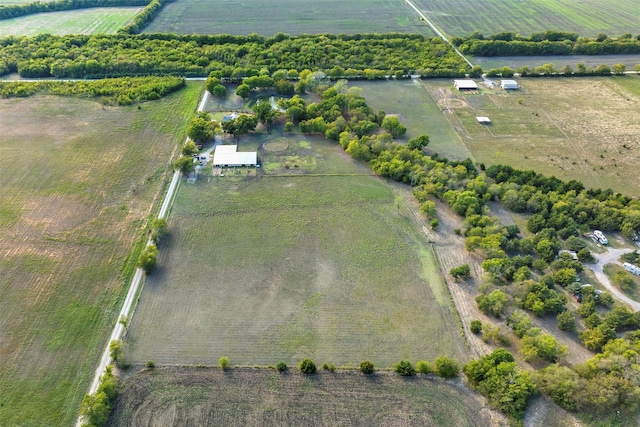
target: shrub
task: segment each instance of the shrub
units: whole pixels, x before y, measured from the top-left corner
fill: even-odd
[[[336,368],[335,369],[335,365],[331,363],[324,363],[322,369],[330,372],[334,372]]]
[[[219,359],[219,365],[220,369],[224,370],[228,369],[229,365],[229,358],[225,356],[224,356]]]
[[[119,340],[112,340],[109,344],[109,350],[111,359],[119,366],[122,362],[122,340],[117,339]]]
[[[311,360],[307,358],[303,360],[302,360],[299,365],[299,371],[305,374],[310,375],[315,374],[317,370],[315,363]]]
[[[406,360],[401,360],[398,364],[394,365],[394,368],[396,372],[397,373],[401,376],[413,376],[417,373],[416,372],[413,366],[410,361]]]
[[[285,362],[281,361],[277,363],[276,368],[279,372],[283,372],[287,370],[288,368]]]
[[[472,320],[470,324],[470,328],[471,332],[475,334],[479,334],[482,330],[482,322],[479,320]]]
[[[470,275],[470,268],[469,264],[466,263],[456,267],[453,267],[450,271],[451,276],[457,279],[460,278],[467,279]]]
[[[429,362],[422,360],[421,360],[416,363],[415,370],[419,373],[424,374],[428,374],[433,372],[432,366]]]
[[[557,315],[558,329],[565,331],[571,331],[575,330],[575,319],[573,314],[570,311],[566,310]]]
[[[443,356],[436,359],[434,363],[435,367],[435,372],[440,376],[444,378],[450,378],[457,377],[459,373],[460,369],[459,364],[454,360],[445,356]]]
[[[155,362],[150,360],[146,362],[146,367],[149,369],[154,369],[155,367]]]
[[[156,246],[153,244],[149,244],[140,254],[138,259],[137,266],[144,270],[148,274],[156,268],[157,262],[157,254],[158,252]]]
[[[432,229],[436,229],[439,225],[439,223],[438,219],[434,219],[430,221],[430,226]]]
[[[375,369],[374,368],[374,364],[371,362],[367,360],[368,361],[363,361],[360,365],[360,369],[362,373],[366,375],[370,375],[374,373]]]

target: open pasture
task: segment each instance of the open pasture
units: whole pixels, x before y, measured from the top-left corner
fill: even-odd
[[[72,425],[119,310],[136,260],[131,254],[160,191],[163,177],[169,171],[168,158],[184,136],[186,124],[195,108],[202,84],[188,84],[186,88],[164,99],[142,104],[140,111],[135,107],[106,107],[96,102],[69,98],[39,96],[23,99],[0,100],[0,314],[0,426]]]
[[[378,366],[387,367],[403,358],[431,360],[442,354],[466,360],[466,347],[457,326],[455,314],[425,238],[394,197],[391,187],[345,155],[335,143],[292,135],[286,138],[273,136],[259,153],[269,174],[247,178],[227,173],[225,177],[201,177],[196,184],[181,183],[169,221],[170,238],[160,247],[159,269],[148,277],[127,335],[125,359],[133,364],[152,360],[161,364],[216,364],[221,356],[229,356],[232,365],[276,364],[280,359],[291,365],[308,356],[318,363],[355,366],[368,357]],[[239,148],[247,147],[247,137],[242,137]]]
[[[428,82],[428,87],[472,154],[475,160],[487,164],[500,163],[523,169],[533,169],[539,172],[565,179],[576,179],[591,187],[610,188],[632,195],[640,194],[640,183],[637,179],[637,165],[640,158],[640,126],[640,98],[637,94],[640,82],[636,75],[617,78],[552,79],[518,79],[521,87],[518,91],[507,92],[500,89],[483,89],[477,94],[461,94],[448,83]],[[476,116],[487,116],[493,122],[489,125],[477,124]]]
[[[439,379],[418,377],[403,378],[389,372],[368,377],[356,372],[321,373],[310,377],[293,372],[280,374],[274,370],[234,369],[224,372],[218,369],[204,368],[163,368],[139,373],[125,382],[109,422],[108,426],[165,425],[243,425],[260,426],[283,425],[342,426],[363,425],[481,427],[495,426],[498,421],[506,422],[502,416],[485,407],[480,396],[464,388]]]
[[[455,36],[466,36],[477,30],[486,35],[493,34],[504,31],[511,31],[527,36],[534,32],[549,30],[576,32],[582,36],[595,36],[600,33],[616,36],[629,32],[636,35],[640,21],[640,4],[635,0],[617,0],[613,3],[609,0],[531,0],[527,1],[505,0],[478,0],[473,2],[442,0],[412,0],[444,33]]]
[[[488,165],[500,163],[523,169],[528,169],[565,179],[576,179],[593,188],[610,188],[631,195],[640,194],[640,182],[637,178],[637,165],[640,159],[640,78],[634,74],[622,77],[566,79],[518,79],[520,90],[507,92],[499,88],[490,89],[480,83],[481,89],[472,93],[457,92],[450,80],[426,80],[413,87],[410,82],[396,81],[377,84],[358,82],[369,104],[388,113],[400,113],[400,119],[408,126],[408,137],[415,132],[429,134],[431,141],[426,151],[456,158],[470,156],[476,161]],[[489,125],[479,125],[475,116],[488,116],[493,122]],[[402,93],[403,102],[397,101],[391,94]]]
[[[45,33],[57,35],[76,34],[113,34],[120,28],[128,24],[141,9],[140,7],[129,7],[127,8],[96,8],[44,13],[37,14],[0,21],[0,38],[11,35],[22,36],[32,36]]]
[[[401,1],[387,0],[357,0],[346,2],[335,0],[319,0],[311,2],[302,2],[294,0],[273,0],[266,2],[234,0],[214,3],[204,0],[178,0],[165,6],[159,15],[145,28],[145,32],[163,32],[189,34],[193,33],[246,35],[252,33],[270,37],[279,32],[293,35],[327,33],[337,34],[374,33],[387,33],[392,32],[433,34],[427,25],[421,22],[415,13]]]

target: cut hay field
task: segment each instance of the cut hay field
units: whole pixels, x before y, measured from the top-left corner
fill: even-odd
[[[201,177],[196,184],[181,183],[169,221],[170,239],[160,248],[159,269],[148,277],[125,340],[125,360],[137,364],[152,360],[160,364],[216,364],[221,356],[229,356],[232,365],[272,365],[282,360],[291,365],[308,356],[321,363],[356,366],[367,357],[378,366],[387,367],[403,358],[432,360],[443,354],[464,361],[468,356],[448,294],[426,239],[394,195],[390,186],[344,154],[338,146],[325,140],[295,135],[284,138],[274,135],[259,152],[268,175],[248,178],[226,172],[224,177]],[[249,138],[242,138],[240,146],[248,149]]]
[[[403,378],[389,372],[366,377],[358,372],[320,373],[311,377],[292,372],[280,374],[274,370],[258,369],[233,369],[226,371],[208,368],[163,368],[139,373],[124,382],[122,394],[118,397],[108,425],[115,427],[150,425],[187,425],[210,426],[232,425],[243,426],[349,426],[358,425],[463,427],[467,426],[484,427],[507,424],[505,418],[484,406],[482,397],[453,382],[446,382],[440,379],[420,377]]]
[[[465,36],[477,30],[487,35],[505,31],[510,31],[526,35],[547,30],[554,30],[576,32],[582,36],[595,36],[600,33],[616,36],[629,32],[636,35],[640,21],[640,4],[635,0],[617,0],[613,3],[609,0],[534,0],[526,1],[504,0],[479,0],[472,2],[467,2],[444,0],[412,0],[441,30],[450,35]]]
[[[318,0],[311,2],[302,2],[294,0],[271,0],[267,2],[231,0],[220,2],[211,2],[204,0],[178,0],[165,6],[157,17],[145,28],[145,32],[163,32],[187,34],[199,33],[244,35],[255,33],[270,37],[279,32],[295,35],[325,33],[342,34],[403,32],[433,35],[430,29],[401,1],[389,0],[355,0],[348,2],[333,0]]]
[[[45,33],[57,35],[76,34],[114,34],[120,28],[132,21],[134,17],[141,9],[140,7],[126,8],[97,8],[55,12],[43,13],[0,21],[0,37],[12,35],[23,36],[32,36]]]
[[[165,99],[142,104],[140,111],[135,107],[106,107],[96,102],[67,98],[41,96],[24,99],[0,100],[0,313],[0,426],[72,425],[119,310],[135,260],[130,255],[142,235],[142,228],[150,213],[169,168],[168,159],[184,136],[186,124],[195,110],[202,84],[188,84],[186,88]]]

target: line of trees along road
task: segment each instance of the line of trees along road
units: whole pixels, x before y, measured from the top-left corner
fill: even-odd
[[[0,40],[0,75],[15,71],[25,77],[92,78],[146,75],[208,76],[211,71],[219,72],[221,78],[237,81],[247,77],[269,74],[282,70],[299,72],[305,69],[325,72],[328,76],[362,78],[383,78],[387,74],[422,74],[430,76],[463,76],[469,66],[444,42],[438,38],[399,34],[337,36],[321,35],[305,35],[294,37],[283,34],[267,39],[256,35],[244,36],[180,36],[165,34],[147,34],[135,35],[125,34],[84,36],[80,35],[56,36],[45,34],[33,37],[8,37]]]

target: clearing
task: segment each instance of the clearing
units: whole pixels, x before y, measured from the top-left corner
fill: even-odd
[[[239,176],[227,170],[224,177],[201,176],[196,184],[181,183],[169,221],[170,239],[160,247],[159,269],[148,277],[126,338],[127,361],[139,365],[151,360],[161,364],[215,364],[221,356],[229,356],[233,365],[271,365],[281,360],[293,365],[305,357],[342,366],[356,366],[367,357],[378,366],[387,367],[403,358],[432,360],[445,354],[464,362],[469,357],[448,293],[426,238],[394,196],[391,186],[373,175],[368,168],[351,160],[335,143],[302,135],[241,137],[240,150],[256,149],[255,138],[262,140],[259,155],[268,174],[258,178]]]
[[[640,183],[637,179],[637,165],[640,159],[640,77],[632,75],[622,77],[566,79],[518,79],[520,90],[507,92],[499,88],[490,89],[481,84],[481,89],[472,93],[457,92],[449,80],[426,80],[419,83],[423,90],[406,91],[412,83],[404,81],[365,85],[363,94],[374,108],[399,113],[401,120],[407,123],[412,134],[426,133],[432,137],[428,151],[455,158],[467,157],[469,152],[475,161],[489,165],[497,163],[508,164],[516,168],[527,169],[569,180],[576,179],[593,188],[609,188],[628,194],[640,194]],[[386,92],[392,92],[401,91],[407,102],[389,101]],[[476,123],[476,116],[488,116],[492,122],[489,126]],[[417,125],[414,132],[412,123],[420,121]],[[452,128],[458,136],[451,135]]]
[[[274,370],[245,368],[223,371],[213,368],[163,368],[138,373],[124,382],[123,392],[118,397],[108,426],[163,425],[171,424],[209,426],[225,425],[260,426],[287,425],[340,426],[364,425],[482,427],[508,425],[504,417],[484,405],[482,397],[461,385],[459,380],[447,381],[430,376],[402,377],[390,372],[381,372],[371,376],[365,376],[355,371],[322,372],[312,376],[299,375],[291,368],[281,375]]]
[[[0,20],[0,38],[11,35],[22,36],[34,36],[39,34],[48,33],[56,35],[79,34],[114,34],[120,28],[128,24],[142,8],[138,7],[129,7],[127,8],[95,8],[66,11],[43,13],[5,20]]]
[[[346,2],[335,0],[319,0],[312,2],[302,2],[294,0],[274,0],[267,2],[255,2],[249,3],[237,0],[213,3],[205,0],[178,0],[165,6],[157,17],[145,28],[145,32],[163,32],[187,34],[224,34],[243,35],[254,33],[270,37],[279,32],[287,33],[292,35],[325,33],[338,34],[379,33],[399,32],[404,33],[419,33],[431,36],[432,32],[409,7],[399,0],[357,0]]]
[[[203,84],[189,83],[186,88],[164,99],[141,104],[140,111],[135,107],[107,107],[93,101],[47,96],[18,99],[0,100],[0,186],[2,190],[0,207],[0,313],[0,359],[0,425],[71,425],[76,418],[80,403],[117,315],[133,265],[131,254],[157,198],[165,175],[170,169],[168,159],[184,136],[186,124],[195,108]]]
[[[444,0],[412,0],[446,35],[465,36],[477,30],[486,35],[507,31],[528,35],[534,32],[540,32],[548,30],[558,30],[577,33],[582,36],[595,36],[600,33],[606,33],[611,36],[617,36],[628,32],[636,34],[640,15],[640,4],[635,0],[616,0],[613,8],[610,0],[533,0],[524,2],[515,0],[477,0],[473,2],[467,2]]]

